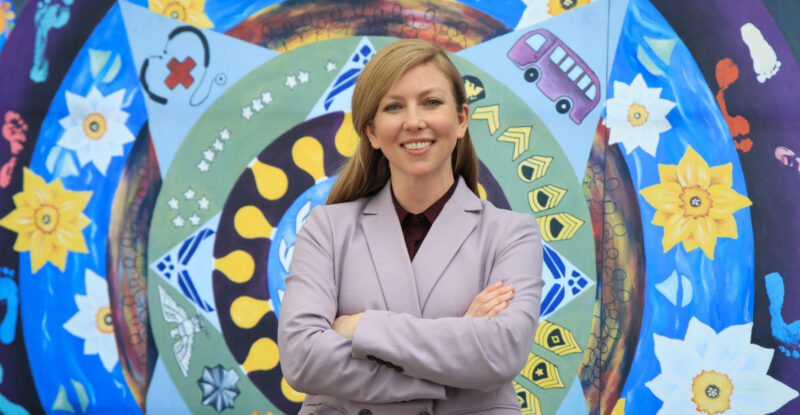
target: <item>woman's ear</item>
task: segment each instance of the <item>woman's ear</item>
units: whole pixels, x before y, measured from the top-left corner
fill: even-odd
[[[380,149],[379,141],[378,140],[376,135],[375,134],[373,124],[371,121],[365,126],[365,132],[370,142],[371,147],[376,150]]]
[[[461,139],[465,136],[467,129],[469,121],[469,107],[465,102],[462,107],[460,112],[458,112],[458,133],[457,138]]]

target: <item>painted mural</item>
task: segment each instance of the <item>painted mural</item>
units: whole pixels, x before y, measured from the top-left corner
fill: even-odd
[[[297,234],[312,208],[323,204],[341,166],[356,148],[349,101],[362,68],[377,51],[398,38],[419,38],[446,48],[463,76],[471,112],[470,129],[480,161],[480,195],[497,206],[534,215],[542,231],[545,264],[541,320],[526,364],[514,381],[523,415],[722,414],[800,414],[800,304],[791,300],[800,289],[800,148],[797,88],[800,83],[799,5],[783,1],[751,1],[735,7],[723,0],[690,3],[659,0],[334,1],[112,0],[0,1],[0,401],[2,414],[296,414],[305,395],[291,388],[281,373],[276,334],[285,283]]]

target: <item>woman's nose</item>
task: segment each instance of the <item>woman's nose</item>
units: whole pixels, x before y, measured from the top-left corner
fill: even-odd
[[[406,119],[403,127],[407,130],[412,130],[421,129],[425,128],[426,124],[424,118],[420,112],[417,108],[410,107],[406,114]]]

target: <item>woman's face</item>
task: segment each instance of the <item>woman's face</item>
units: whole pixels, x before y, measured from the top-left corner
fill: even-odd
[[[468,123],[468,108],[466,104],[457,105],[450,80],[434,63],[429,62],[415,66],[402,75],[381,100],[372,124],[367,126],[366,132],[373,148],[381,150],[388,160],[393,181],[423,179],[443,180],[447,183],[452,183],[453,177],[451,155],[458,139],[464,138]]]

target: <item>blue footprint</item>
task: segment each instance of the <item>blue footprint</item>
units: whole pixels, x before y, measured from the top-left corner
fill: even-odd
[[[786,356],[790,356],[794,358],[800,358],[800,321],[795,321],[787,325],[783,318],[782,312],[785,290],[782,276],[778,273],[771,273],[765,276],[765,281],[767,293],[770,302],[769,309],[771,316],[771,327],[773,336],[780,342],[779,348]]]

